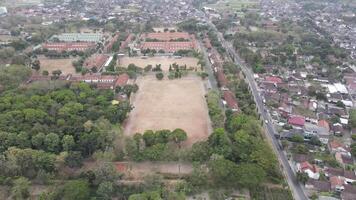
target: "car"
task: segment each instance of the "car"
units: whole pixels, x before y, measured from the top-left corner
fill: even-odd
[[[265,124],[268,124],[268,120],[265,120]]]

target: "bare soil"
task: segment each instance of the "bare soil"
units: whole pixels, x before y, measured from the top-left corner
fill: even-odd
[[[128,119],[125,124],[124,131],[124,135],[131,136],[138,132],[142,133],[147,130],[159,130],[166,129],[173,130],[177,128],[181,128],[187,132],[188,138],[184,145],[189,146],[198,141],[205,140],[209,135],[211,131],[211,126],[208,114],[208,110],[205,98],[205,91],[203,82],[201,78],[193,75],[181,78],[181,79],[170,80],[166,79],[159,81],[152,75],[137,78],[136,84],[139,86],[139,91],[132,97],[131,101],[134,107],[130,114]]]
[[[52,72],[53,71],[57,70],[61,70],[63,75],[73,74],[77,74],[76,73],[74,66],[72,66],[72,62],[76,60],[75,58],[56,59],[52,59],[44,57],[39,57],[41,68],[40,66],[40,71],[48,71],[50,75]]]
[[[158,56],[154,57],[143,58],[139,57],[123,57],[119,59],[118,64],[118,65],[122,67],[126,67],[130,64],[134,64],[139,67],[143,68],[147,66],[147,65],[151,65],[155,68],[156,64],[161,64],[161,69],[164,71],[169,71],[169,66],[174,63],[179,64],[177,65],[182,66],[186,65],[188,70],[190,68],[194,68],[200,69],[200,66],[198,66],[198,61],[200,61],[196,58],[188,57],[178,58],[163,56]]]

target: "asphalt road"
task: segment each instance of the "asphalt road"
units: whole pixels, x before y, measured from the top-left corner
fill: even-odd
[[[272,123],[271,117],[266,113],[263,101],[258,91],[256,83],[254,79],[253,74],[250,69],[246,67],[244,63],[237,54],[232,46],[230,42],[226,42],[222,34],[216,29],[215,25],[206,18],[206,22],[210,24],[210,25],[218,35],[219,39],[223,46],[234,60],[237,65],[239,65],[246,76],[245,80],[246,80],[250,87],[250,89],[253,95],[259,112],[264,122],[268,138],[272,144],[273,148],[277,155],[286,178],[293,195],[294,199],[299,200],[306,200],[308,199],[296,178],[289,164],[286,156],[282,150],[280,149],[278,140],[273,136],[277,133]],[[269,123],[265,123],[266,120]]]

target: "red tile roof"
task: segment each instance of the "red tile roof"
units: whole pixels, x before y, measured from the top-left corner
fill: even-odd
[[[334,176],[330,177],[331,188],[333,188],[333,189],[338,186],[343,186],[344,184],[344,178],[339,176]]]
[[[107,52],[111,51],[114,44],[118,39],[120,34],[117,32],[112,38],[105,46],[105,51]]]
[[[91,68],[96,67],[98,71],[101,69],[109,57],[109,56],[101,54],[95,54],[97,55],[93,55],[90,57],[85,61],[83,66],[88,69],[93,69]]]
[[[47,49],[53,51],[61,52],[64,51],[74,51],[72,50],[80,51],[84,51],[93,48],[95,48],[95,43],[87,42],[70,42],[66,43],[62,42],[63,43],[46,43],[42,45],[42,48]]]
[[[274,76],[268,76],[264,78],[266,79],[265,80],[269,82],[276,83],[282,83],[283,82],[281,78]]]
[[[126,85],[129,79],[128,73],[127,75],[126,73],[124,74],[119,75],[119,76],[116,81],[115,86],[115,87],[120,86],[122,86]]]
[[[300,164],[300,169],[303,171],[308,170],[308,169],[315,173],[317,173],[319,170],[316,166],[311,164],[307,161],[303,162]]]
[[[222,70],[218,70],[216,74],[218,83],[220,87],[226,87],[228,85],[228,81],[225,75]]]
[[[195,43],[190,41],[188,42],[143,42],[141,46],[141,49],[153,49],[157,51],[162,50],[163,50],[166,52],[175,52],[179,50],[184,50],[195,49],[197,48]]]
[[[191,38],[189,34],[185,32],[161,32],[159,33],[148,33],[143,36],[144,38],[155,39],[163,41],[175,40],[180,38],[187,39],[187,40]]]
[[[131,41],[134,37],[134,35],[133,34],[129,34],[125,41],[121,43],[120,49],[122,49],[126,48]]]
[[[325,120],[319,120],[318,125],[320,127],[322,127],[328,130],[329,132],[330,128],[329,123]]]
[[[237,111],[239,109],[238,104],[234,95],[231,91],[224,91],[223,94],[224,95],[224,99],[226,102],[228,107],[233,110],[235,111],[235,110]]]
[[[288,121],[289,124],[297,126],[304,126],[305,122],[305,117],[299,116],[291,116]]]

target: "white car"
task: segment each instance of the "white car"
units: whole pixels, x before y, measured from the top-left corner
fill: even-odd
[[[268,120],[265,120],[265,124],[268,124]]]

